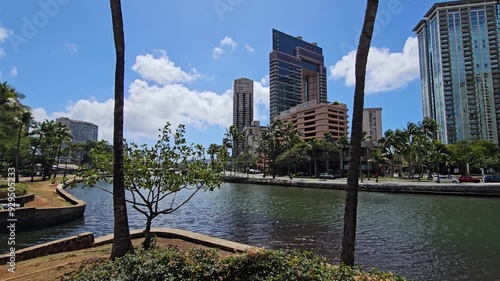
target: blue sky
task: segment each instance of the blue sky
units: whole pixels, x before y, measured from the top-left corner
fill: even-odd
[[[354,53],[364,15],[365,1],[281,0],[272,1],[254,0],[200,0],[172,1],[148,0],[144,1],[122,1],[126,43],[126,109],[125,130],[127,139],[139,142],[151,142],[166,121],[187,124],[187,140],[205,145],[220,142],[226,127],[232,123],[232,81],[240,76],[255,80],[257,119],[268,124],[268,55],[272,48],[272,28],[294,35],[301,35],[305,41],[316,42],[322,47],[328,72],[328,100],[345,102],[352,113]],[[62,116],[94,122],[99,125],[100,138],[111,140],[115,57],[110,12],[108,1],[41,0],[37,1],[3,1],[0,10],[0,81],[6,81],[26,95],[25,103],[33,108],[37,120]],[[405,127],[408,121],[418,121],[422,118],[419,87],[417,46],[412,29],[434,2],[426,0],[388,0],[380,2],[379,13],[369,61],[365,107],[382,107],[383,130]]]

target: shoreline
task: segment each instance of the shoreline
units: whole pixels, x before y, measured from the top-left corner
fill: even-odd
[[[500,197],[500,183],[490,183],[486,184],[482,183],[445,183],[423,182],[412,182],[397,180],[375,182],[366,180],[362,183],[359,183],[358,191],[369,192],[404,193],[417,194],[447,195],[460,196],[496,197]],[[345,178],[330,180],[324,180],[305,178],[297,178],[290,180],[285,177],[277,177],[273,180],[271,175],[263,179],[261,175],[251,175],[256,177],[224,176],[224,181],[230,183],[254,184],[259,185],[288,186],[294,187],[345,190],[348,182]]]

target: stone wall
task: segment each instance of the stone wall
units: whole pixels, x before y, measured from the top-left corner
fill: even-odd
[[[94,233],[89,232],[41,244],[15,251],[15,262],[62,252],[66,252],[108,244],[113,242],[113,234],[94,239]],[[183,240],[189,242],[230,252],[238,253],[255,247],[206,235],[178,229],[162,228],[152,228],[151,233],[156,236],[163,238],[171,238]],[[132,239],[143,238],[144,234],[143,230],[133,230],[129,233]],[[0,255],[0,264],[4,264],[8,263],[11,257],[9,254]]]
[[[422,183],[400,182],[378,182],[380,183],[371,182],[359,183],[359,191],[385,192],[408,193],[424,193],[431,194],[454,195],[483,196],[500,197],[500,185],[496,184],[468,183],[464,184],[446,183]],[[254,184],[267,185],[290,186],[312,188],[335,189],[345,190],[347,183],[336,182],[333,180],[321,182],[303,181],[299,179],[295,180],[290,180],[266,178],[239,178],[226,177],[225,182]]]
[[[66,185],[61,184],[56,187],[57,194],[73,205],[69,206],[44,208],[23,207],[15,209],[15,218],[17,219],[16,226],[16,230],[21,230],[32,229],[51,226],[71,221],[83,217],[87,203],[75,197],[64,190]],[[8,211],[3,209],[0,213],[0,231],[7,231],[7,225]]]
[[[15,251],[15,262],[48,255],[63,252],[73,251],[86,248],[92,247],[94,243],[94,236],[92,232],[88,232],[74,236],[50,242],[45,243]],[[5,264],[9,262],[11,258],[10,254],[5,254],[0,257],[0,264]]]
[[[35,195],[34,193],[30,193],[22,196],[16,196],[15,199],[15,203],[19,204],[22,206],[26,205],[25,204],[34,200]],[[7,198],[3,198],[5,199],[0,199],[0,203],[4,203],[5,204],[9,203],[9,199]]]

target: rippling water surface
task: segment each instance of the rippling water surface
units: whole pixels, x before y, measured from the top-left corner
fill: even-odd
[[[468,197],[379,193],[363,192],[359,194],[356,262],[366,268],[376,267],[385,271],[392,271],[415,280],[500,280],[500,199]],[[224,184],[218,191],[200,193],[176,213],[156,218],[152,224],[157,227],[168,227],[185,229],[248,244],[273,248],[297,248],[311,250],[338,263],[340,252],[343,218],[344,191],[236,184]],[[20,233],[16,237],[18,245],[30,245],[89,231],[94,232],[98,236],[110,234],[113,228],[112,201],[109,194],[94,188],[73,188],[70,192],[88,203],[85,216],[80,220],[52,228]],[[129,208],[129,218],[131,229],[144,228],[144,217]],[[7,244],[2,242],[0,250],[5,251]]]

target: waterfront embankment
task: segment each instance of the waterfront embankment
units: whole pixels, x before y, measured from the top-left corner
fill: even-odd
[[[373,178],[370,180],[365,180],[359,183],[359,191],[376,192],[413,193],[450,195],[477,196],[500,197],[500,183],[437,183],[429,181],[421,181],[399,180],[395,179],[385,180],[381,180],[377,182]],[[235,176],[225,176],[225,181],[232,183],[241,183],[263,185],[288,186],[310,188],[333,189],[345,190],[347,185],[346,178],[323,180],[315,178],[295,178],[291,180],[285,177],[277,177],[274,179],[270,176],[262,177],[262,175],[252,175],[238,174]]]

